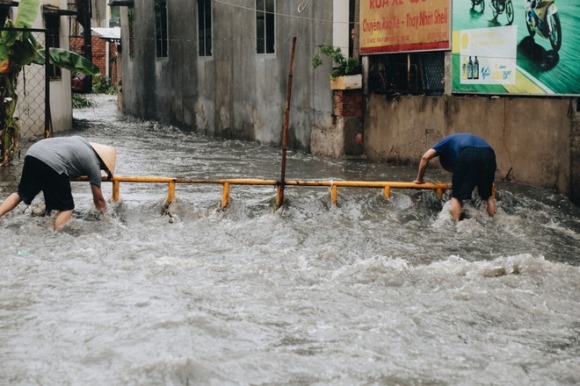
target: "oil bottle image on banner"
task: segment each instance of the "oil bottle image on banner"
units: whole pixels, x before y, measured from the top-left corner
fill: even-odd
[[[472,56],[462,56],[461,63],[461,81],[468,80],[479,80],[479,61],[476,55],[472,61]]]

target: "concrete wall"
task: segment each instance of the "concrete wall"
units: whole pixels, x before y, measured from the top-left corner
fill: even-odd
[[[365,118],[365,153],[370,159],[417,163],[424,152],[443,136],[456,132],[471,132],[484,138],[495,148],[498,164],[497,178],[512,180],[537,186],[554,188],[563,194],[570,195],[572,186],[571,181],[572,152],[571,145],[571,132],[574,121],[569,111],[575,107],[573,98],[541,98],[466,96],[445,96],[441,97],[405,96],[390,100],[380,95],[369,95]],[[439,162],[431,162],[431,168]]]
[[[61,78],[57,80],[51,80],[49,85],[50,89],[50,112],[54,132],[70,130],[72,126],[71,76],[69,70],[61,69]],[[26,93],[20,91],[20,99],[21,107],[25,108],[24,99],[43,101],[45,100],[45,87],[36,87],[30,84],[26,86]],[[32,28],[45,29],[45,24],[42,9],[42,5],[50,5],[62,9],[67,9],[67,0],[45,0],[41,2],[41,7],[39,11],[35,22]],[[68,34],[68,20],[64,17],[60,17],[60,48],[69,49]],[[29,136],[40,136],[44,134],[45,127],[38,127],[38,120],[32,119],[33,127],[22,127],[22,132]],[[37,34],[38,42],[43,46],[45,45],[44,34]],[[19,115],[27,125],[27,112],[22,112]],[[26,84],[23,78],[19,83],[19,87]],[[24,69],[22,76],[29,69]],[[14,16],[18,15],[15,9]],[[44,68],[41,73],[44,75]],[[42,107],[44,111],[44,104]]]
[[[110,12],[108,5],[108,0],[91,0],[91,9],[92,13],[91,18],[91,27],[100,27],[105,28],[109,27],[108,23],[109,17],[108,13]]]
[[[577,98],[575,104],[575,110],[573,105],[570,111],[570,114],[573,118],[573,122],[570,141],[571,147],[571,177],[570,181],[571,189],[570,197],[572,201],[579,205],[580,205],[580,98]]]
[[[297,37],[290,116],[289,146],[309,150],[311,127],[330,127],[332,123],[332,96],[328,85],[330,62],[315,71],[311,65],[311,58],[321,44],[331,44],[333,27],[333,4],[338,1],[349,5],[347,0],[318,0],[299,13],[295,1],[277,1],[275,54],[256,55],[255,0],[230,0],[223,2],[213,2],[213,57],[197,57],[197,2],[186,0],[168,1],[169,37],[169,58],[156,58],[153,1],[135,0],[135,57],[129,58],[127,10],[122,9],[123,63],[123,110],[127,114],[146,119],[153,119],[210,135],[260,141],[264,143],[280,144],[281,139],[290,61],[292,37]],[[343,27],[348,29],[348,24],[341,23]]]
[[[311,153],[317,155],[338,158],[346,156],[358,156],[362,155],[364,150],[363,144],[363,94],[360,86],[351,89],[343,88],[333,89],[333,124],[328,127],[313,127],[311,133]]]
[[[71,81],[71,74],[69,70],[61,69],[61,78],[57,80],[50,80],[50,112],[54,132],[65,131],[72,129],[72,104]],[[64,17],[60,17],[60,48],[69,50],[68,23],[68,19]],[[57,6],[61,9],[67,9],[67,0],[60,0],[58,1],[52,1],[53,5]]]

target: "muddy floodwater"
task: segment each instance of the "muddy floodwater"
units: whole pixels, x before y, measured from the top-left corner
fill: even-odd
[[[76,209],[72,221],[57,231],[50,229],[51,218],[32,215],[42,206],[42,194],[28,208],[23,204],[0,221],[0,385],[579,385],[580,377],[580,209],[555,191],[498,181],[498,216],[489,219],[478,200],[467,205],[467,219],[457,224],[449,219],[447,193],[441,202],[432,191],[393,190],[388,202],[380,189],[340,188],[337,206],[331,203],[329,188],[287,187],[285,208],[274,211],[275,188],[268,186],[231,186],[230,207],[220,210],[221,185],[177,185],[175,202],[165,211],[166,184],[120,183],[120,201],[109,200],[108,214],[99,217],[94,211],[88,182],[73,182]],[[94,107],[75,111],[76,130],[58,135],[77,135],[118,148],[117,174],[123,176],[159,176],[204,179],[231,178],[280,178],[280,148],[248,142],[214,139],[152,122],[144,122],[117,115],[113,97],[101,96]],[[333,160],[289,150],[286,179],[413,181],[416,167],[356,160]],[[4,199],[16,186],[2,170],[0,199]],[[430,182],[450,182],[450,176],[431,167],[426,176]],[[106,198],[112,198],[112,184],[102,184]],[[22,158],[11,169],[18,177]]]

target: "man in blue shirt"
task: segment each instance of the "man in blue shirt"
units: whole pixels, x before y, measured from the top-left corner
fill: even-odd
[[[493,186],[496,168],[496,159],[494,149],[480,137],[465,133],[458,133],[445,137],[424,153],[421,159],[415,183],[422,184],[425,171],[430,160],[435,157],[439,157],[442,167],[452,173],[452,184],[451,215],[456,221],[460,221],[463,205],[463,201],[471,199],[474,188],[478,187],[478,194],[487,204],[487,213],[491,216],[495,215],[496,209],[493,193]]]
[[[47,213],[54,209],[59,211],[53,225],[55,229],[63,225],[71,219],[74,207],[70,181],[81,176],[87,176],[90,182],[93,199],[96,209],[103,213],[106,209],[106,202],[101,189],[101,169],[105,170],[111,179],[115,164],[116,152],[113,147],[92,143],[79,136],[51,138],[38,141],[29,148],[26,154],[21,178],[17,192],[11,194],[5,201],[0,204],[0,217],[13,209],[23,200],[28,206],[41,190],[44,195]]]

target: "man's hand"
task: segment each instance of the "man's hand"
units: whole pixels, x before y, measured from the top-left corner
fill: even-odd
[[[102,192],[101,188],[91,184],[91,188],[93,196],[93,201],[96,208],[100,213],[105,213],[106,211],[106,201],[102,193]]]

